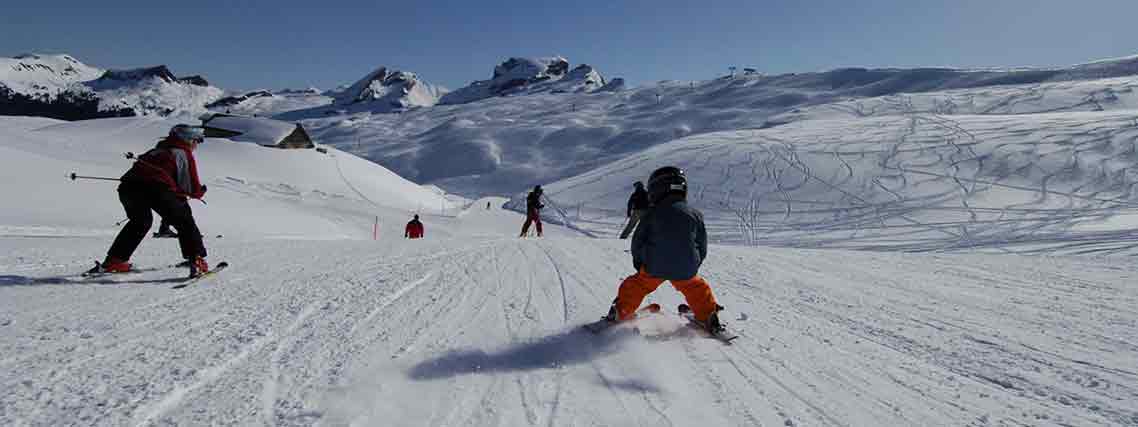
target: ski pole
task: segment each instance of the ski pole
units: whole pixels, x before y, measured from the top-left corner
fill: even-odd
[[[72,180],[81,179],[96,180],[117,181],[121,180],[118,178],[103,177],[87,176],[79,175],[73,172],[67,176]]]

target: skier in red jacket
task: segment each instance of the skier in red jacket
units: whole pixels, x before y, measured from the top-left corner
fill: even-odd
[[[425,235],[424,225],[419,221],[419,215],[416,214],[412,220],[407,223],[405,230],[405,238],[416,239],[423,238]]]
[[[180,124],[173,127],[166,138],[160,141],[156,147],[139,156],[133,166],[121,177],[118,189],[119,198],[128,217],[128,221],[111,246],[103,263],[97,265],[93,271],[116,273],[131,271],[130,258],[152,226],[153,217],[151,211],[156,212],[178,230],[179,243],[182,255],[189,263],[192,277],[209,271],[204,244],[188,203],[188,198],[201,199],[206,191],[206,186],[200,184],[193,152],[204,139],[204,129],[199,127]]]

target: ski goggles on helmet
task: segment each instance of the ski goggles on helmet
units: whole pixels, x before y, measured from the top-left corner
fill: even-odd
[[[173,127],[170,132],[170,136],[172,136],[185,141],[196,143],[200,143],[204,141],[204,128],[197,126],[192,126],[181,124]]]

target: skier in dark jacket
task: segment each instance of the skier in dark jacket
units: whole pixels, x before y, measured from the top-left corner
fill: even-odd
[[[723,329],[717,315],[720,309],[708,283],[698,275],[699,269],[707,254],[707,238],[705,224],[701,213],[688,205],[686,200],[687,186],[686,176],[681,169],[669,166],[658,169],[652,174],[648,184],[648,191],[653,205],[642,217],[631,242],[633,265],[637,272],[623,280],[607,319],[613,322],[632,319],[643,299],[665,281],[670,281],[674,287],[683,294],[696,319],[713,331]]]
[[[118,189],[119,198],[128,217],[127,223],[115,239],[103,263],[95,267],[95,271],[116,273],[131,271],[129,259],[151,227],[153,218],[151,211],[156,212],[178,230],[179,243],[182,255],[189,263],[192,277],[209,271],[208,263],[204,259],[207,254],[201,235],[188,204],[187,198],[201,199],[206,191],[206,186],[200,184],[193,152],[204,139],[203,128],[180,124],[173,127],[166,138],[159,142],[156,147],[139,156],[132,167],[121,177]]]
[[[535,224],[537,236],[541,237],[543,233],[540,215],[540,211],[544,206],[541,202],[541,198],[543,191],[540,185],[536,185],[532,191],[527,196],[527,214],[525,223],[524,223],[519,237],[525,237],[528,232],[531,223]]]
[[[636,228],[643,214],[648,210],[651,205],[648,192],[646,191],[642,182],[638,181],[634,185],[634,190],[629,199],[627,207],[627,224],[620,235],[620,239],[626,239]]]
[[[408,222],[405,228],[405,238],[412,239],[417,239],[425,237],[425,231],[424,226],[419,219],[419,215],[416,214],[412,220]]]

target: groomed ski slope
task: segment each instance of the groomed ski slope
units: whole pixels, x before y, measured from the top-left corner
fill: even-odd
[[[835,425],[1137,425],[1138,355],[1136,269],[1130,261],[983,255],[940,255],[713,247],[704,271],[742,338],[729,348],[661,317],[641,325],[653,338],[638,337],[626,328],[599,337],[577,330],[607,309],[619,279],[631,270],[623,241],[573,238],[521,239],[507,237],[371,241],[211,241],[213,259],[233,262],[227,271],[180,291],[167,281],[184,273],[173,269],[78,282],[75,276],[108,242],[103,238],[0,239],[0,388],[0,425],[96,425],[211,424],[440,426],[447,425],[642,425],[646,426]],[[161,266],[178,258],[173,241],[148,241],[135,261],[142,266]],[[681,301],[666,285],[650,298],[669,308]]]

